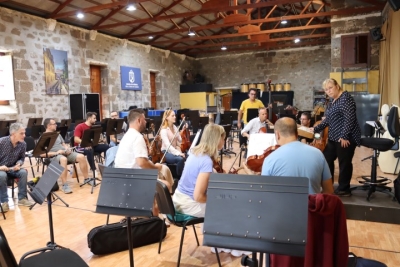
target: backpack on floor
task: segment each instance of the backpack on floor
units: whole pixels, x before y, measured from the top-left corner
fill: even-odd
[[[379,262],[375,260],[362,258],[363,257],[357,257],[354,253],[350,252],[349,254],[349,258],[347,267],[387,267],[387,265],[383,263]]]

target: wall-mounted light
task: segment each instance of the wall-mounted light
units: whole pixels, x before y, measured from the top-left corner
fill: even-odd
[[[78,12],[76,16],[78,16],[76,17],[80,19],[84,18],[84,14],[82,12]]]
[[[133,4],[129,4],[126,9],[128,11],[135,11],[136,9],[135,5]]]
[[[192,31],[190,26],[188,33],[188,36],[195,36],[196,34],[193,30]]]
[[[294,43],[299,43],[300,41],[299,37],[298,39],[297,37],[294,41]]]
[[[227,48],[224,44],[221,48],[221,50],[225,51],[226,49],[227,51]]]

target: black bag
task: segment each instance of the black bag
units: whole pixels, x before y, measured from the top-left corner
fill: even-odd
[[[374,260],[362,258],[363,257],[357,257],[354,253],[350,252],[349,255],[348,266],[346,267],[387,267],[387,265],[385,264]]]
[[[88,246],[93,254],[98,255],[108,254],[128,250],[127,223],[125,222],[120,222],[96,227],[91,230],[88,235]],[[152,217],[148,218],[141,218],[132,220],[132,232],[133,248],[139,247],[150,244],[155,243],[160,241],[161,232],[164,221],[157,217]],[[165,239],[167,228],[164,224],[164,230],[162,234],[162,239]]]
[[[394,193],[396,200],[397,198],[398,203],[400,203],[400,171],[399,174],[397,178],[393,181],[394,187]]]

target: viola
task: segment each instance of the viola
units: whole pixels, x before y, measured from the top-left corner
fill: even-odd
[[[186,129],[181,130],[180,135],[182,140],[181,147],[181,151],[184,153],[191,147],[190,136],[189,128],[188,130],[187,127],[183,127]]]
[[[321,138],[317,140],[318,139],[314,139],[310,144],[312,146],[319,149],[322,153],[323,152],[326,146],[328,139],[328,135],[329,127],[325,127],[325,128],[321,134]],[[314,127],[320,124],[322,122],[321,120],[316,122],[315,121]]]
[[[217,160],[213,159],[213,167],[217,173],[225,173],[225,172],[222,168],[220,164]]]
[[[279,145],[269,146],[266,150],[264,150],[263,154],[259,155],[257,155],[249,156],[246,163],[249,169],[255,172],[261,172],[262,166],[265,159],[268,156],[277,149],[279,148]]]

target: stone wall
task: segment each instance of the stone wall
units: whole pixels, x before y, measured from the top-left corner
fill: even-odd
[[[69,99],[67,95],[46,95],[45,90],[43,48],[51,48],[68,52],[69,85],[70,93],[90,93],[90,65],[102,65],[102,77],[101,84],[103,107],[103,116],[108,116],[111,110],[121,110],[133,105],[144,107],[150,107],[150,72],[156,72],[157,108],[163,108],[170,106],[176,109],[180,106],[178,95],[183,73],[187,69],[194,69],[195,60],[172,53],[166,56],[166,52],[155,48],[147,52],[145,46],[129,41],[125,47],[122,40],[97,33],[96,40],[90,40],[89,31],[63,24],[58,23],[53,31],[48,30],[46,20],[44,19],[10,10],[0,7],[0,50],[12,51],[13,59],[16,101],[18,110],[18,120],[26,124],[28,117],[53,117],[57,119],[69,118]],[[120,72],[120,66],[130,66],[140,68],[142,75],[142,91],[121,91]]]
[[[240,83],[265,82],[267,78],[271,79],[273,83],[283,83],[287,82],[291,83],[291,88],[294,92],[294,102],[297,107],[301,109],[309,110],[313,108],[313,89],[320,89],[323,81],[329,76],[331,65],[331,50],[329,45],[322,47],[311,47],[307,48],[291,49],[276,51],[247,53],[209,57],[198,59],[200,64],[199,68],[199,72],[206,77],[207,82],[212,83],[214,87],[227,86],[235,86],[240,87]]]
[[[381,12],[372,12],[374,13],[354,16],[333,16],[331,19],[331,46],[332,72],[341,72],[341,36],[345,35],[369,33],[372,28],[378,27],[382,27],[382,17]],[[379,53],[380,41],[373,41],[371,37],[371,56],[370,60],[371,64],[370,69],[377,70],[379,69]],[[362,2],[353,0],[341,0],[339,1],[332,1],[332,5],[331,8],[335,10],[339,9],[348,8],[361,7],[366,4]]]

